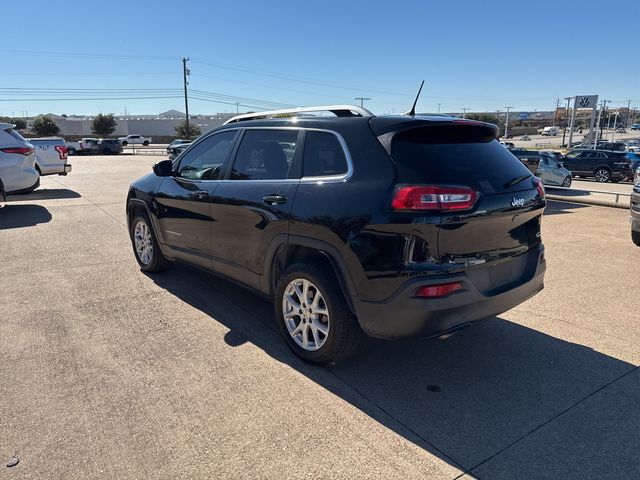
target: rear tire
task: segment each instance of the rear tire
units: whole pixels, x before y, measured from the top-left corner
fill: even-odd
[[[76,154],[76,150],[73,148],[69,148],[67,152],[68,155],[70,156],[74,156]]]
[[[122,141],[122,145],[125,146],[129,143],[126,141]]]
[[[313,265],[301,264],[294,264],[285,271],[277,283],[274,305],[278,326],[289,348],[298,356],[307,362],[320,365],[337,362],[355,351],[363,335],[356,318],[351,311],[334,275]]]
[[[633,230],[631,232],[631,236],[632,240],[635,245],[640,246],[640,232]]]
[[[571,177],[569,176],[567,176],[563,181],[562,186],[566,188],[570,188],[572,181]]]
[[[135,257],[142,271],[150,273],[162,271],[166,268],[167,262],[159,247],[157,240],[149,219],[145,212],[135,216],[130,225],[130,236]]]
[[[143,146],[149,146],[149,142],[148,141],[144,141],[143,144]]]
[[[604,183],[609,182],[611,178],[611,175],[610,171],[606,168],[598,168],[594,173],[594,177],[597,182]]]

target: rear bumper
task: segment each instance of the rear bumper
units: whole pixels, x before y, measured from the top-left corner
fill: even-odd
[[[523,259],[527,266],[518,279],[489,293],[480,291],[465,272],[435,279],[424,277],[409,280],[389,299],[383,302],[365,302],[354,299],[354,306],[361,326],[366,333],[373,337],[389,339],[434,337],[472,324],[483,319],[500,314],[522,303],[542,290],[546,263],[540,260],[545,247],[526,253]],[[465,289],[440,299],[415,298],[414,294],[418,286],[443,283],[452,281],[461,281]]]

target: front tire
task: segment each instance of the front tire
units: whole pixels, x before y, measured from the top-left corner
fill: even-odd
[[[635,245],[640,246],[640,232],[633,230],[631,232],[631,236],[632,240]]]
[[[73,148],[69,148],[67,152],[68,155],[70,156],[74,156],[76,154],[76,150]]]
[[[357,320],[350,310],[334,275],[313,265],[295,264],[286,270],[278,282],[274,301],[275,313],[279,328],[288,346],[297,356],[310,363],[322,365],[336,362],[352,353],[357,347],[363,334]]]
[[[129,145],[128,144],[128,142],[126,141],[122,141],[122,145],[125,146]]]
[[[571,177],[569,176],[567,176],[563,181],[562,186],[566,188],[570,188],[572,181]]]
[[[143,144],[143,146],[149,146],[149,142],[148,141],[144,141]]]
[[[148,217],[146,214],[138,214],[133,219],[130,226],[130,235],[135,256],[141,270],[150,273],[162,271],[166,267],[167,262],[160,249],[154,232]]]

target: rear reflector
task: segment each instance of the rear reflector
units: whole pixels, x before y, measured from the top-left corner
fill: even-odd
[[[0,149],[1,152],[12,154],[29,155],[35,150],[31,147],[7,147],[9,148],[4,148]]]
[[[461,187],[421,186],[402,186],[396,192],[391,205],[392,209],[397,210],[417,210],[454,211],[467,210],[473,208],[477,199],[477,192],[469,188]]]
[[[463,290],[463,286],[461,282],[452,282],[450,283],[434,285],[427,285],[419,287],[416,291],[415,296],[423,298],[435,298],[444,297],[456,291]]]

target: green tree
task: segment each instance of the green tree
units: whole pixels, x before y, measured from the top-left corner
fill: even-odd
[[[192,139],[197,137],[201,135],[201,129],[197,126],[190,123],[187,129],[186,120],[176,126],[175,129],[176,135],[181,138],[188,139]]]
[[[20,130],[24,130],[27,128],[27,124],[25,120],[23,119],[18,118],[14,118],[9,121],[9,123],[15,124],[15,129]]]
[[[107,136],[111,134],[115,131],[117,127],[117,123],[114,118],[113,114],[108,114],[104,115],[100,113],[96,116],[92,122],[91,130],[94,134],[102,137]]]
[[[60,133],[60,129],[53,120],[49,117],[41,115],[34,120],[32,128],[33,132],[38,135],[43,136],[48,136],[57,135]]]

